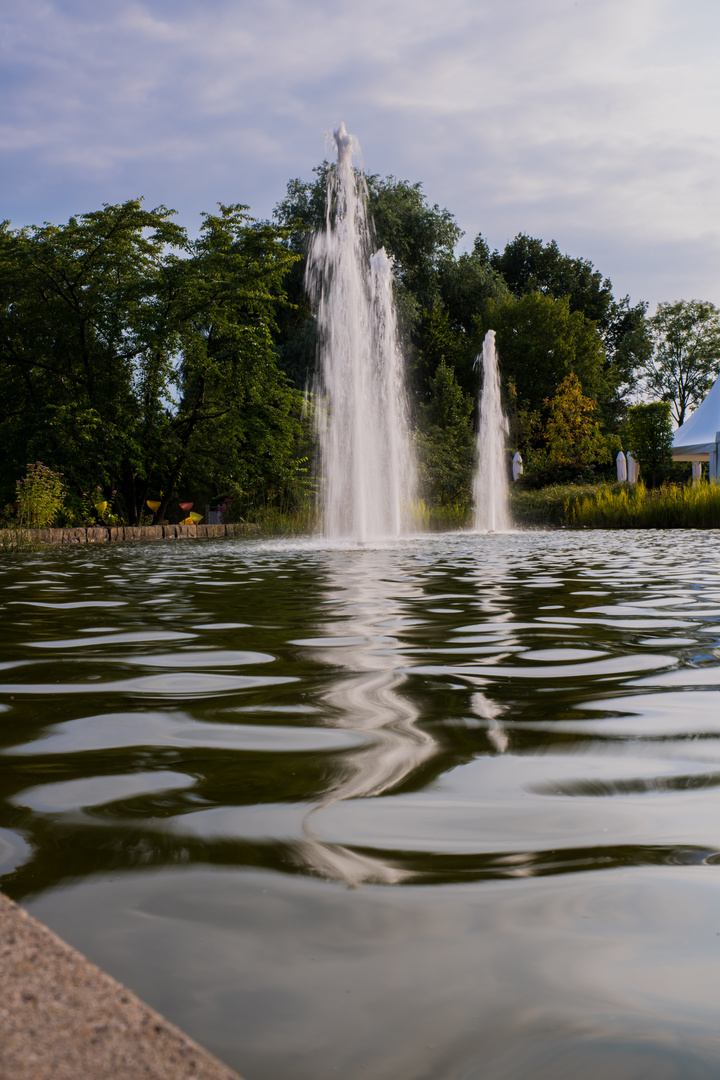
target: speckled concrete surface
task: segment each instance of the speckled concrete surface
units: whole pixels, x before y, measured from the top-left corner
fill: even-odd
[[[0,893],[0,1080],[221,1080],[240,1080],[237,1074],[227,1068],[5,896]]]

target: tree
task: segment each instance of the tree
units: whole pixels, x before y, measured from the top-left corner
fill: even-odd
[[[65,226],[50,225],[0,233],[0,376],[12,393],[1,404],[5,435],[1,449],[5,484],[21,473],[28,457],[40,459],[62,471],[70,488],[92,490],[98,483],[118,488],[121,473],[137,471],[142,461],[160,454],[166,442],[168,420],[164,406],[179,336],[168,324],[168,297],[165,279],[166,266],[188,247],[185,231],[170,220],[171,214],[164,206],[145,211],[137,199],[69,219]]]
[[[670,404],[666,402],[653,402],[635,405],[628,410],[627,433],[627,448],[639,463],[642,471],[650,480],[650,486],[654,487],[657,481],[665,477],[672,465],[672,433]]]
[[[491,266],[488,245],[479,234],[474,243],[472,252],[462,253],[456,258],[449,256],[440,261],[438,271],[439,298],[432,310],[423,312],[419,365],[426,380],[434,372],[443,356],[450,362],[463,389],[476,395],[477,389],[476,359],[482,345],[478,327],[491,301],[503,302],[510,298],[510,293],[499,272]]]
[[[279,369],[274,345],[275,313],[284,300],[283,283],[288,269],[297,259],[283,243],[284,235],[272,224],[254,222],[243,205],[220,205],[218,214],[204,214],[199,238],[189,246],[189,258],[173,265],[179,350],[175,383],[176,407],[171,416],[173,448],[166,472],[163,500],[157,516],[163,516],[171,492],[188,470],[211,476],[218,486],[256,490],[260,477],[266,476],[266,492],[281,485],[281,474],[295,472],[295,450],[303,457],[302,396]]]
[[[490,300],[504,300],[509,298],[510,292],[501,274],[492,264],[487,244],[482,236],[478,235],[475,240],[472,251],[460,254],[457,258],[444,258],[439,265],[439,281],[440,295],[451,325],[469,335],[476,331],[476,323]]]
[[[384,246],[394,260],[394,273],[396,281],[418,312],[432,308],[440,298],[438,271],[442,264],[453,257],[454,248],[463,234],[450,211],[428,203],[420,182],[414,184],[389,176],[384,179],[374,175],[368,177],[369,211],[375,226],[377,245]]]
[[[693,300],[659,304],[657,311],[649,320],[655,350],[642,367],[642,386],[649,396],[669,403],[677,425],[682,426],[689,412],[699,405],[720,371],[720,310],[711,302]]]
[[[191,242],[164,206],[147,212],[137,199],[69,219],[67,225],[0,231],[0,377],[7,392],[0,401],[4,435],[0,451],[2,482],[11,486],[30,456],[62,471],[70,489],[90,491],[98,485],[121,493],[129,520],[138,521],[148,498],[162,492],[157,517],[164,515],[169,500],[184,476],[203,474],[207,484],[225,486],[261,473],[269,456],[278,468],[292,468],[293,447],[299,446],[301,400],[277,367],[273,338],[274,313],[284,300],[282,281],[295,258],[277,227],[252,221],[242,206],[221,206],[216,215],[205,215],[199,239]]]
[[[475,457],[475,441],[472,422],[474,400],[470,395],[463,392],[450,365],[443,359],[431,379],[429,400],[421,407],[421,428],[417,435],[420,489],[423,498],[434,505],[469,505],[472,497],[471,488]]]
[[[568,297],[571,311],[580,311],[588,318],[599,324],[603,322],[613,302],[611,282],[595,269],[590,261],[563,255],[554,240],[547,244],[521,233],[508,243],[502,253],[496,252],[491,257],[491,265],[500,272],[512,292],[518,296],[538,291],[555,298]]]
[[[602,434],[599,423],[595,420],[596,402],[584,395],[578,378],[572,371],[562,382],[553,398],[545,402],[549,412],[549,418],[544,433],[547,446],[546,461],[548,466],[566,468],[574,472],[580,471],[596,463],[603,463],[610,460],[607,440]]]
[[[496,252],[490,257],[491,265],[500,272],[515,297],[537,292],[557,299],[567,297],[570,313],[579,312],[594,322],[605,349],[604,365],[609,383],[616,392],[598,405],[606,422],[617,422],[624,412],[623,397],[634,385],[636,368],[644,364],[653,349],[645,316],[647,305],[642,301],[632,307],[628,295],[618,301],[613,297],[611,281],[596,270],[591,261],[562,254],[554,240],[546,244],[538,239],[520,233],[506,247],[502,253]]]
[[[495,329],[500,369],[506,386],[512,382],[518,411],[541,414],[543,421],[547,418],[546,401],[553,398],[564,379],[572,372],[577,376],[583,393],[597,401],[611,390],[604,366],[605,353],[594,324],[578,312],[572,312],[567,298],[558,299],[536,292],[502,302],[490,301],[481,324],[481,330]]]

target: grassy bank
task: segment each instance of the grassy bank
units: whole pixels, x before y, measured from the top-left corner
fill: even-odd
[[[538,528],[567,526],[570,522],[568,516],[569,509],[580,499],[599,495],[610,486],[605,484],[581,486],[573,484],[557,484],[538,489],[527,489],[514,484],[510,486],[509,496],[510,510],[513,523],[520,528],[534,527]]]
[[[594,485],[560,484],[534,490],[511,484],[509,493],[510,511],[513,524],[520,528],[575,527],[619,529],[640,528],[720,528],[720,488],[703,482],[695,486],[670,485],[650,492],[641,482],[636,485],[599,483]],[[295,536],[308,535],[320,530],[314,505],[292,512],[284,512],[271,508],[256,511],[246,519],[256,524],[262,536]],[[411,506],[415,529],[420,532],[447,531],[471,528],[473,520],[473,511],[462,504],[432,506],[421,500]]]
[[[513,486],[510,491],[510,502],[513,521],[519,527],[558,527],[624,529],[720,528],[720,488],[705,482],[694,486],[668,485],[656,490],[649,490],[642,484],[555,485],[536,490],[528,490]]]
[[[257,525],[262,536],[293,536],[310,535],[320,530],[320,522],[315,506],[310,506],[299,510],[285,512],[271,507],[257,509],[248,514],[243,520]],[[473,510],[462,504],[431,506],[422,499],[407,507],[412,523],[411,528],[420,532],[427,531],[448,531],[470,527],[473,520]]]
[[[257,526],[260,534],[264,536],[301,536],[310,535],[317,531],[318,526],[316,510],[314,505],[309,505],[301,508],[285,511],[271,506],[259,507],[247,513],[240,521]]]
[[[641,482],[636,485],[613,485],[573,500],[567,506],[567,524],[571,526],[622,529],[632,528],[671,529],[693,528],[700,529],[720,528],[720,487],[704,482],[693,486],[670,485],[649,492]]]

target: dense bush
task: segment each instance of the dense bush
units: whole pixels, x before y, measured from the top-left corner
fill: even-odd
[[[38,461],[27,466],[26,475],[16,483],[16,507],[17,521],[19,525],[34,528],[43,528],[51,526],[55,523],[63,507],[66,491],[62,476]]]

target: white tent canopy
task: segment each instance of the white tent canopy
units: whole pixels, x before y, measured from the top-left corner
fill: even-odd
[[[677,461],[709,461],[713,464],[711,455],[717,460],[716,444],[720,439],[720,378],[719,376],[700,405],[674,434],[672,449],[673,459]]]

